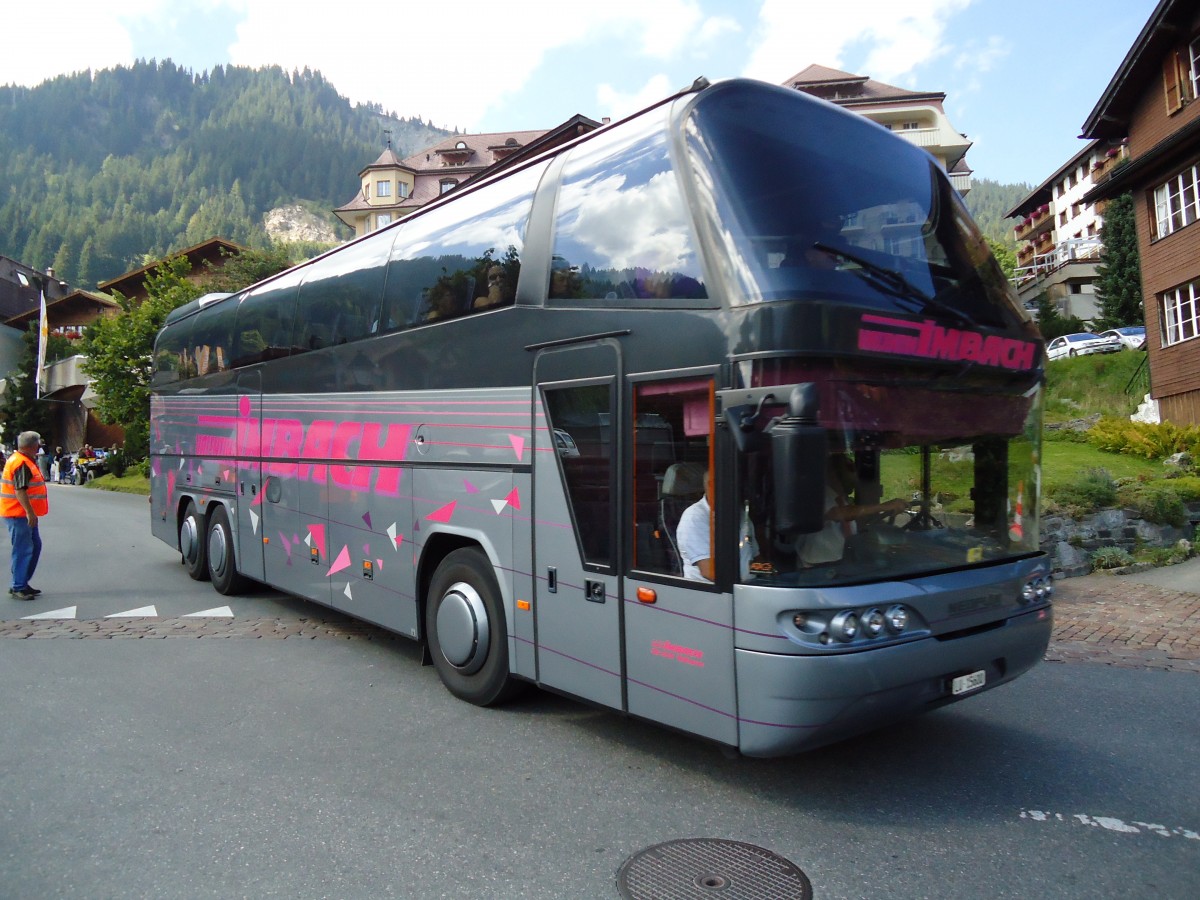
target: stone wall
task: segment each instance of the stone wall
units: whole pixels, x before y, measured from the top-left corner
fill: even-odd
[[[1061,516],[1046,516],[1042,518],[1040,530],[1040,548],[1052,557],[1056,577],[1076,577],[1092,572],[1091,553],[1103,547],[1120,547],[1130,552],[1145,547],[1163,547],[1172,546],[1181,539],[1195,540],[1196,524],[1200,519],[1200,504],[1188,504],[1190,523],[1181,528],[1151,523],[1136,517],[1132,511],[1121,509],[1107,509],[1077,520]]]

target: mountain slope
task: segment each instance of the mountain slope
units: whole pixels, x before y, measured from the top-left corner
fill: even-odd
[[[59,277],[86,288],[167,253],[218,235],[253,247],[265,244],[264,214],[274,207],[302,201],[327,211],[343,203],[358,189],[356,174],[379,155],[387,129],[394,146],[403,157],[450,134],[415,119],[398,119],[373,106],[353,106],[318,73],[222,66],[198,75],[169,62],[141,61],[132,66],[58,77],[33,88],[0,86],[0,253],[41,269],[53,265]],[[329,220],[344,238],[349,232],[330,215]]]

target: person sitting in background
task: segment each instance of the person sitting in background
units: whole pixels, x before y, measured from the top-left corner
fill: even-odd
[[[676,536],[683,567],[684,578],[712,582],[714,573],[711,544],[712,518],[711,502],[714,493],[711,473],[706,471],[704,477],[705,495],[686,509],[680,519],[676,532]]]
[[[505,271],[502,266],[494,265],[487,270],[487,293],[475,299],[473,309],[479,310],[492,308],[511,303],[513,299],[508,289]]]

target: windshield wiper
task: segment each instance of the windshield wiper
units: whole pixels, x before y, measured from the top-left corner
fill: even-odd
[[[912,283],[902,272],[881,265],[847,250],[818,241],[813,244],[813,248],[835,258],[852,263],[860,267],[853,271],[876,287],[898,299],[918,306],[909,305],[910,311],[923,314],[929,309],[936,309],[971,327],[979,327],[978,323],[968,314],[929,295]]]

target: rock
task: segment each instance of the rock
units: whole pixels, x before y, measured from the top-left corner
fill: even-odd
[[[1063,577],[1075,577],[1088,574],[1092,571],[1092,565],[1088,554],[1082,550],[1064,541],[1059,541],[1055,547],[1053,555],[1054,559],[1054,569]]]
[[[264,227],[273,241],[281,243],[304,241],[323,243],[338,243],[342,239],[330,223],[314,213],[308,211],[298,204],[290,204],[269,210],[264,217]]]
[[[1194,460],[1190,453],[1182,451],[1168,457],[1163,461],[1163,465],[1168,468],[1189,469],[1194,465]]]

